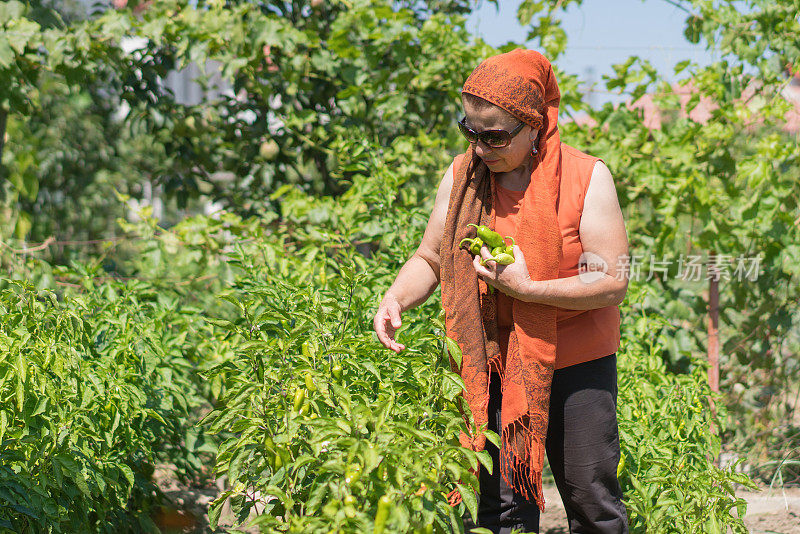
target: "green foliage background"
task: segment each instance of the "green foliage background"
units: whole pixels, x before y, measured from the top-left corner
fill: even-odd
[[[440,176],[464,144],[453,124],[460,114],[459,87],[482,58],[520,45],[492,48],[467,33],[464,16],[474,7],[465,1],[191,2],[168,0],[137,9],[56,12],[48,2],[0,2],[0,131],[0,211],[3,317],[0,323],[0,526],[22,532],[132,528],[154,531],[151,515],[163,500],[151,477],[156,462],[173,463],[186,481],[224,475],[227,489],[209,511],[214,523],[226,498],[242,522],[251,511],[264,531],[374,530],[377,499],[388,494],[396,504],[385,528],[398,531],[460,531],[459,512],[446,506],[443,495],[458,483],[478,488],[466,469],[486,460],[457,447],[459,378],[446,367],[437,294],[407,316],[400,338],[409,348],[401,357],[387,353],[371,334],[371,319],[380,297],[420,242]],[[797,2],[671,2],[685,10],[687,40],[717,50],[724,59],[706,67],[680,62],[675,72],[697,89],[686,110],[705,98],[714,104],[708,123],[666,113],[659,129],[645,128],[641,110],[608,104],[596,110],[582,101],[577,78],[557,68],[567,41],[558,14],[579,1],[523,1],[517,17],[555,67],[562,93],[563,141],[604,158],[615,178],[633,254],[674,259],[680,254],[762,256],[757,281],[721,280],[721,396],[710,393],[705,378],[707,282],[682,282],[674,271],[631,286],[623,311],[619,411],[624,463],[620,471],[633,531],[699,532],[742,531],[743,502],[734,493],[748,478],[711,463],[722,450],[746,451],[754,479],[797,478],[797,428],[791,396],[798,370],[797,273],[800,264],[797,137],[778,127],[791,106],[780,93],[799,66]],[[180,103],[160,82],[172,69],[214,61],[234,91],[193,105]],[[633,56],[604,81],[607,88],[636,99],[649,92],[663,109],[678,109],[679,97],[645,60]],[[166,211],[158,221],[147,206],[132,217],[147,183],[162,191]],[[293,411],[288,400],[311,379],[304,416]],[[142,47],[125,52],[123,38],[142,37]],[[579,113],[587,113],[595,126],[567,121]],[[197,215],[211,201],[222,210],[211,216]],[[341,381],[331,373],[336,362],[343,366]]]

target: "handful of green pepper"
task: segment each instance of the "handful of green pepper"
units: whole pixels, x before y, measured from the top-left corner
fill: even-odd
[[[512,241],[512,245],[506,245],[505,240],[502,236],[485,225],[470,224],[467,226],[475,226],[477,231],[477,237],[472,239],[468,238],[463,239],[459,246],[464,246],[465,242],[468,243],[468,248],[473,255],[479,255],[481,248],[484,244],[491,250],[492,257],[487,259],[481,259],[479,264],[484,265],[490,261],[494,261],[498,264],[503,265],[508,265],[515,262],[513,251],[515,241],[513,237],[507,236]]]

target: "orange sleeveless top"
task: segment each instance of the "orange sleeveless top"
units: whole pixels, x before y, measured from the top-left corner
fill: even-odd
[[[615,305],[591,310],[571,310],[557,307],[557,344],[555,368],[559,369],[613,354],[618,350],[620,341],[620,318],[619,307]],[[585,154],[562,142],[562,177],[560,187],[557,215],[562,236],[562,248],[563,254],[559,270],[559,279],[577,275],[580,255],[583,251],[580,240],[579,229],[584,200],[595,163],[602,159]],[[512,191],[497,185],[496,231],[502,235],[516,237],[517,214],[525,191]],[[496,290],[498,321],[501,350],[506,351],[508,334],[512,326],[512,298]],[[456,157],[455,164],[460,164],[460,157]]]

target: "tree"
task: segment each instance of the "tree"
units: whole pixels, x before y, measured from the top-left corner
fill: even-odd
[[[342,195],[356,169],[344,168],[339,152],[354,135],[386,147],[398,142],[407,161],[396,162],[414,169],[421,181],[440,171],[448,147],[458,139],[451,125],[459,110],[459,89],[469,71],[489,49],[480,43],[470,45],[462,16],[468,7],[465,1],[395,3],[383,0],[332,1],[311,6],[308,2],[198,2],[196,6],[175,0],[111,10],[91,19],[48,28],[33,20],[31,7],[15,1],[3,5],[2,20],[6,31],[0,49],[0,79],[11,88],[3,104],[13,116],[28,116],[40,104],[27,96],[51,74],[71,89],[85,84],[108,102],[124,102],[129,109],[120,135],[127,140],[141,139],[163,153],[146,162],[142,170],[182,206],[202,195],[244,215],[279,207],[268,193],[289,182],[316,194]],[[179,105],[162,84],[165,75],[190,63],[220,65],[223,77],[231,81],[234,93],[196,106]],[[16,213],[33,208],[42,177],[12,167],[10,181],[27,206],[17,205]],[[121,45],[124,39],[139,38],[143,46],[127,54]],[[208,75],[197,81],[208,84]]]

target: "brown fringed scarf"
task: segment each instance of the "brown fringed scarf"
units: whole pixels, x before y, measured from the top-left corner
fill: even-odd
[[[447,335],[456,341],[463,355],[461,368],[451,357],[451,366],[464,380],[466,387],[462,394],[472,413],[472,420],[464,419],[470,434],[462,431],[459,438],[462,445],[475,451],[484,450],[486,438],[480,430],[488,421],[489,383],[490,372],[495,371],[501,376],[502,402],[502,420],[500,470],[506,482],[545,511],[541,483],[548,420],[550,392],[556,352],[556,307],[513,300],[513,327],[509,337],[507,354],[502,357],[498,340],[495,294],[489,294],[487,284],[477,277],[470,252],[458,247],[462,238],[474,236],[474,228],[466,225],[473,223],[495,227],[496,186],[494,174],[475,153],[471,144],[454,177],[440,253],[441,263],[441,292]],[[540,131],[537,157],[518,217],[516,241],[523,253],[532,280],[558,279],[562,239],[556,215],[561,169],[560,139],[557,124],[560,94],[550,63],[540,54],[532,50],[519,49],[485,59],[465,81],[462,92],[476,95],[495,104]],[[452,506],[460,502],[462,495],[456,490],[449,495]]]

